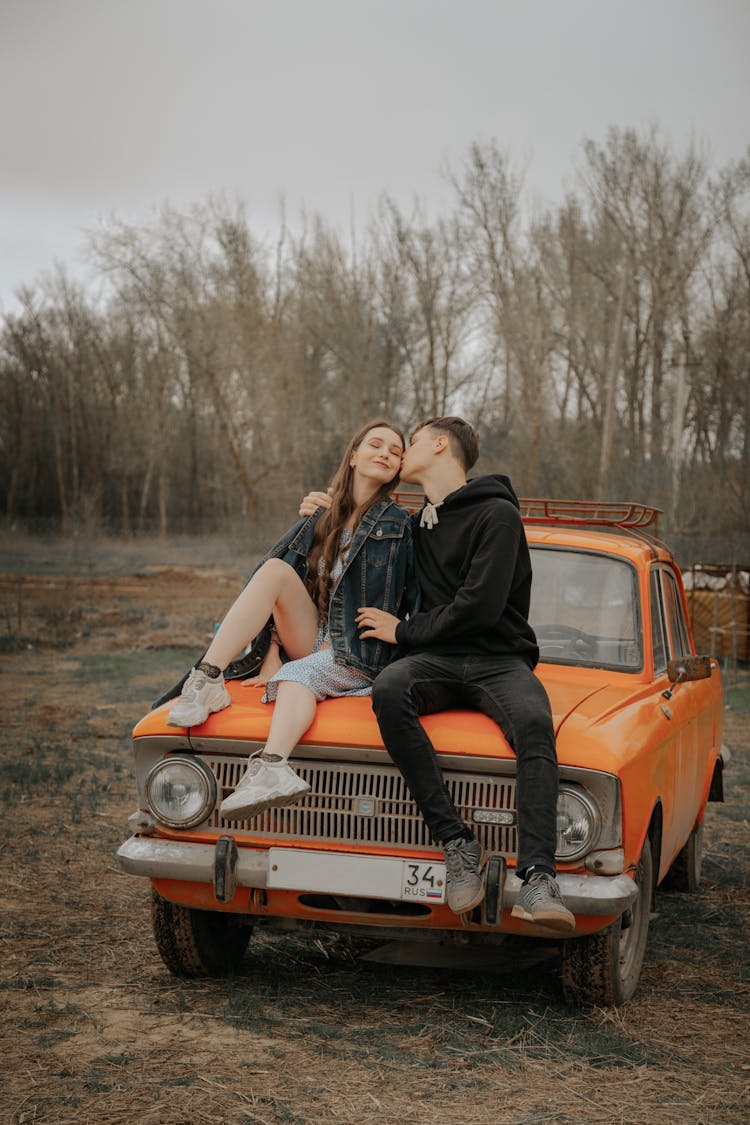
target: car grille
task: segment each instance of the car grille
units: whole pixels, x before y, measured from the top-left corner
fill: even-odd
[[[254,837],[353,844],[385,845],[407,850],[434,847],[433,841],[398,769],[390,765],[334,764],[302,760],[295,762],[295,771],[310,784],[311,790],[301,802],[289,807],[269,810],[249,821],[221,818],[216,807],[208,825],[215,829],[251,832]],[[448,790],[460,816],[469,824],[486,850],[508,856],[516,855],[515,778],[445,771],[444,776]],[[234,790],[246,767],[246,759],[211,755],[206,757],[217,779],[220,801]]]

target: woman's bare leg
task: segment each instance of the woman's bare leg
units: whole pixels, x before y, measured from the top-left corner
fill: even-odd
[[[264,753],[277,755],[287,759],[297,745],[301,737],[312,723],[315,716],[317,702],[313,693],[305,685],[290,681],[283,681],[278,684],[276,701]]]
[[[319,629],[318,611],[299,576],[291,566],[279,559],[266,560],[229,609],[202,661],[224,670],[230,662],[260,631],[273,613],[281,644],[292,659],[297,659],[312,652]]]
[[[280,807],[294,804],[309,791],[311,786],[288,765],[287,759],[313,720],[317,704],[314,695],[305,685],[289,681],[282,681],[279,686],[268,739],[262,754],[251,756],[247,769],[233,793],[224,799],[220,807],[220,815],[231,818],[256,817],[269,807]]]

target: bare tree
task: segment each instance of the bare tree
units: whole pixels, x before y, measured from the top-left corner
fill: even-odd
[[[128,533],[217,527],[241,511],[265,538],[289,519],[302,489],[325,480],[338,460],[343,437],[371,415],[386,413],[407,424],[423,415],[458,411],[475,421],[483,437],[483,469],[509,468],[523,492],[575,496],[641,497],[667,509],[665,532],[705,558],[741,551],[750,512],[750,155],[725,167],[711,184],[704,159],[693,147],[676,155],[657,133],[611,130],[603,143],[585,142],[578,182],[561,205],[533,214],[524,207],[523,177],[495,144],[474,144],[453,182],[452,208],[432,218],[418,202],[408,214],[385,196],[367,232],[345,238],[315,215],[290,232],[283,209],[273,245],[256,240],[242,207],[214,199],[182,212],[168,207],[143,227],[110,220],[90,240],[101,288],[97,294],[79,289],[61,270],[26,290],[0,330],[0,491],[9,520],[49,518],[69,531],[87,520]]]

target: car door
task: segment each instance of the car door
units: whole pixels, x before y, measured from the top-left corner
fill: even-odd
[[[651,578],[652,622],[656,684],[659,695],[659,705],[665,724],[666,743],[663,747],[668,756],[664,773],[665,789],[662,795],[663,807],[663,856],[669,861],[685,841],[695,823],[702,790],[702,774],[699,761],[698,720],[700,686],[692,682],[670,683],[667,674],[667,661],[691,655],[692,650],[677,577],[669,564],[659,564],[652,569]],[[667,699],[662,693],[666,691],[671,694]]]

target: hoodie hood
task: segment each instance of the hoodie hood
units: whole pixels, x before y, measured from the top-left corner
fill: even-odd
[[[456,508],[468,506],[493,498],[508,501],[513,504],[515,508],[520,510],[519,501],[508,476],[501,474],[488,474],[469,480],[466,485],[447,495],[439,508]]]

